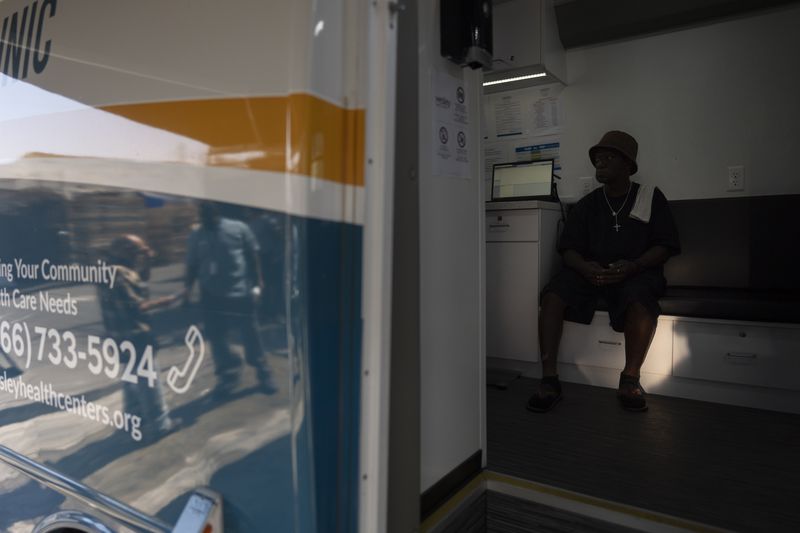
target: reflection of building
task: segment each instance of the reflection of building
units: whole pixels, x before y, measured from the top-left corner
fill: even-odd
[[[157,255],[154,259],[154,264],[159,265],[170,263],[181,263],[185,260],[186,248],[186,237],[196,219],[196,207],[193,202],[183,201],[177,201],[173,198],[168,202],[164,201],[162,206],[148,206],[146,219],[147,225],[144,234]]]
[[[69,243],[64,240],[68,208],[64,196],[41,186],[23,188],[17,180],[3,180],[0,192],[0,243],[1,257],[4,262],[11,262],[16,258],[23,258],[28,262],[37,263],[46,257],[54,261],[63,261],[69,259]]]
[[[147,239],[157,254],[153,261],[157,265],[182,262],[185,254],[186,239],[196,215],[194,203],[172,197],[147,195],[142,193],[96,186],[41,182],[25,186],[17,180],[3,180],[0,191],[0,247],[3,252],[3,259],[9,261],[14,257],[24,258],[28,262],[37,262],[46,257],[55,262],[69,262],[90,263],[100,258],[112,239],[126,233],[135,233]]]
[[[139,194],[109,190],[102,191],[87,188],[83,191],[74,191],[66,202],[67,212],[65,223],[71,253],[70,260],[81,263],[94,261],[110,244],[112,240],[122,234],[131,233],[145,236],[146,222],[143,213],[143,201]]]
[[[69,203],[69,217],[71,250],[83,252],[73,252],[71,259],[78,262],[91,261],[96,257],[95,253],[101,250],[120,234],[133,233],[144,237],[156,252],[153,264],[158,265],[182,261],[185,255],[186,237],[195,218],[195,206],[191,203],[166,197],[155,198],[137,193],[124,191],[112,191],[111,190],[78,192]]]

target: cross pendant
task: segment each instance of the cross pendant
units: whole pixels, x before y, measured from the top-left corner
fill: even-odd
[[[619,228],[622,226],[618,224],[618,221],[616,224],[612,226],[616,231],[617,232],[619,232]]]

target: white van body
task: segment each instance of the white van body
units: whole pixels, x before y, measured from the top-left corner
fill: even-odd
[[[183,2],[82,0],[5,0],[0,3],[0,513],[1,531],[163,531],[214,528],[230,531],[378,531],[384,528],[387,390],[386,359],[391,193],[394,31],[389,3],[360,0],[240,0]]]

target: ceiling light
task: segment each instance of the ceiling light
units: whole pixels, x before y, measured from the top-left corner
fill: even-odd
[[[533,74],[500,79],[491,81],[484,82],[482,86],[488,86],[518,81],[536,78],[548,76],[546,72],[540,72]]]

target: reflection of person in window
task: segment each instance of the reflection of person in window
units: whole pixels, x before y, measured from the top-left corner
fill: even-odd
[[[154,360],[157,350],[156,339],[153,334],[147,313],[156,309],[167,306],[178,300],[177,294],[150,300],[147,282],[150,276],[150,264],[154,252],[141,237],[134,235],[124,235],[113,240],[108,250],[108,258],[110,263],[117,267],[117,274],[113,289],[105,285],[101,285],[100,294],[103,320],[108,335],[120,343],[125,340],[132,342],[136,348],[137,356],[141,357],[148,345],[153,346]],[[170,417],[161,389],[160,380],[156,380],[154,388],[149,387],[147,383],[140,381],[137,385],[124,381],[124,392],[126,408],[129,412],[140,412],[145,422],[155,420],[156,425],[160,430],[167,431],[175,427],[175,420]],[[128,352],[122,351],[120,355],[120,364],[124,367],[127,363]]]
[[[231,353],[228,338],[229,330],[236,330],[240,333],[247,362],[255,368],[260,386],[269,393],[275,391],[257,328],[255,310],[263,285],[258,255],[258,245],[250,228],[243,222],[222,217],[214,203],[202,202],[199,209],[201,225],[189,236],[185,284],[187,300],[195,281],[199,283],[206,338],[210,341],[215,362],[215,370],[220,390],[229,390],[235,383],[242,360]]]
[[[285,324],[284,272],[285,248],[286,214],[267,211],[261,211],[250,221],[250,226],[257,240],[259,248],[259,258],[264,278],[266,279],[260,303],[261,316],[268,322],[280,324]]]

